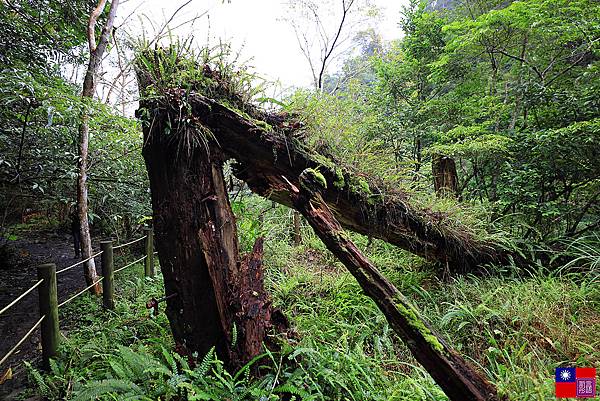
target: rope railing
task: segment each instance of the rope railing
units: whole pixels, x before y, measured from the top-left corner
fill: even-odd
[[[22,344],[26,339],[30,337],[33,332],[37,329],[42,322],[45,317],[45,315],[44,314],[30,329],[18,342],[6,355],[0,360],[0,365],[2,365]]]
[[[148,256],[146,255],[142,257],[120,268],[115,270],[114,273],[120,272],[121,271],[137,263],[138,263],[143,260]]]
[[[142,237],[124,244],[116,245],[118,246],[113,246],[113,250],[121,249],[122,248],[131,245],[147,238],[147,235],[146,235]]]
[[[71,302],[101,282],[103,287],[103,306],[110,309],[114,309],[114,294],[113,290],[114,274],[147,259],[144,265],[144,274],[148,277],[154,277],[154,264],[153,259],[155,254],[153,244],[153,233],[151,228],[144,228],[146,235],[126,243],[113,247],[111,241],[102,241],[100,251],[83,260],[57,271],[55,264],[51,263],[38,266],[38,281],[0,310],[0,315],[6,312],[34,290],[39,287],[39,308],[41,317],[6,355],[0,361],[0,365],[7,361],[41,324],[42,350],[44,366],[48,368],[50,358],[56,356],[60,338],[58,310]],[[102,276],[97,277],[95,281],[61,303],[58,303],[57,276],[98,256],[101,256]],[[135,260],[116,270],[113,266],[113,251],[132,245],[142,240],[146,240],[144,256]]]
[[[101,275],[99,278],[90,285],[80,291],[58,305],[58,309],[65,305],[72,301],[93,287],[102,281],[103,277]]]
[[[60,270],[56,272],[57,275],[67,271],[73,268],[99,256],[102,254],[102,251],[99,252],[91,256],[84,260],[78,262],[74,264]]]
[[[28,289],[18,297],[15,299],[1,310],[0,311],[0,315],[1,315],[8,310],[13,306],[16,304],[27,295],[36,288],[43,282],[43,279],[41,279],[31,287]]]
[[[65,305],[72,301],[83,294],[90,289],[102,281],[104,277],[101,275],[98,279],[88,286],[72,296],[58,305],[58,309]],[[143,260],[148,256],[146,255],[116,270],[114,270],[114,274],[115,273],[119,272]]]

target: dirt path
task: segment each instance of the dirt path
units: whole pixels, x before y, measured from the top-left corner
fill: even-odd
[[[8,242],[9,249],[13,254],[11,258],[0,261],[0,310],[37,281],[37,273],[36,268],[37,264],[52,262],[60,269],[76,263],[79,259],[74,257],[72,239],[68,233],[46,232],[27,233],[19,239]],[[0,359],[4,356],[33,325],[39,318],[37,289],[9,310],[0,316]],[[39,330],[38,329],[0,369],[0,377],[8,367],[12,368],[14,378],[0,385],[0,400],[10,400],[19,391],[27,373],[20,362],[24,360],[36,361],[40,360]],[[81,267],[78,266],[61,274],[57,277],[59,303],[68,298],[68,296],[85,287],[85,283]],[[96,262],[99,267],[99,257]]]

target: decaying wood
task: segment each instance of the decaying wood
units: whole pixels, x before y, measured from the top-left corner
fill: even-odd
[[[193,149],[181,149],[181,142],[172,140],[162,122],[157,122],[151,127],[145,125],[143,154],[149,175],[152,198],[154,228],[167,297],[177,294],[167,299],[166,311],[178,348],[204,355],[214,346],[219,357],[232,369],[238,368],[260,353],[262,344],[271,325],[272,311],[271,303],[263,287],[261,266],[262,240],[257,241],[251,254],[240,260],[235,219],[230,206],[223,175],[221,153],[201,146]]]
[[[494,387],[457,353],[420,317],[418,312],[394,286],[385,279],[344,234],[342,227],[387,241],[428,259],[442,262],[454,270],[470,271],[486,263],[507,261],[507,255],[498,245],[477,240],[469,230],[444,224],[443,217],[411,206],[409,196],[366,180],[341,167],[330,158],[310,151],[294,137],[296,128],[286,116],[272,115],[253,109],[240,112],[198,93],[172,88],[160,100],[142,100],[140,115],[144,116],[144,156],[149,173],[159,254],[167,292],[180,294],[169,302],[167,311],[176,340],[185,341],[189,348],[204,353],[213,345],[227,361],[244,360],[256,354],[274,317],[262,285],[261,255],[262,243],[258,242],[250,255],[240,262],[237,255],[237,234],[223,179],[222,162],[231,158],[235,159],[234,174],[247,183],[254,192],[296,209],[302,213],[331,252],[340,259],[382,311],[397,334],[403,339],[415,358],[429,373],[451,399],[457,401],[500,400]],[[238,328],[237,349],[232,347],[234,327]],[[188,146],[199,142],[210,149],[209,153],[201,146]]]
[[[374,301],[386,317],[392,328],[400,336],[415,358],[429,373],[450,399],[456,401],[468,401],[499,400],[495,388],[468,363],[459,355],[420,317],[418,312],[398,290],[387,280],[345,235],[341,226],[320,194],[324,188],[318,178],[307,169],[301,176],[300,187],[289,185],[294,205],[304,216],[327,247],[346,267],[356,279],[365,293]]]
[[[148,116],[147,121],[178,121],[182,108],[191,108],[189,119],[212,132],[218,144],[220,151],[237,162],[233,173],[248,184],[252,191],[285,205],[292,206],[288,185],[280,178],[284,176],[297,186],[300,173],[307,168],[318,168],[328,185],[321,195],[343,227],[359,233],[384,240],[429,260],[440,262],[452,271],[473,271],[489,263],[507,263],[510,255],[497,244],[480,240],[474,236],[469,228],[446,224],[444,215],[420,209],[411,205],[410,195],[379,185],[370,185],[365,179],[342,168],[331,158],[310,151],[294,138],[295,127],[283,116],[254,112],[252,117],[244,115],[198,93],[190,93],[177,89],[171,91],[162,102],[146,102],[143,106]]]
[[[432,172],[435,192],[438,197],[455,197],[458,192],[458,181],[455,161],[451,157],[435,154],[432,157]]]

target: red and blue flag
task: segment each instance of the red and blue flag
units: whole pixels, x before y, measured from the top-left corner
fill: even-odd
[[[560,367],[555,369],[555,393],[557,398],[592,398],[596,396],[596,368],[590,368]]]

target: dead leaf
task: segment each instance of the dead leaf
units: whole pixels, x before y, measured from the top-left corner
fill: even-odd
[[[9,367],[6,371],[0,378],[0,385],[4,384],[7,380],[11,380],[12,378],[12,369]]]

